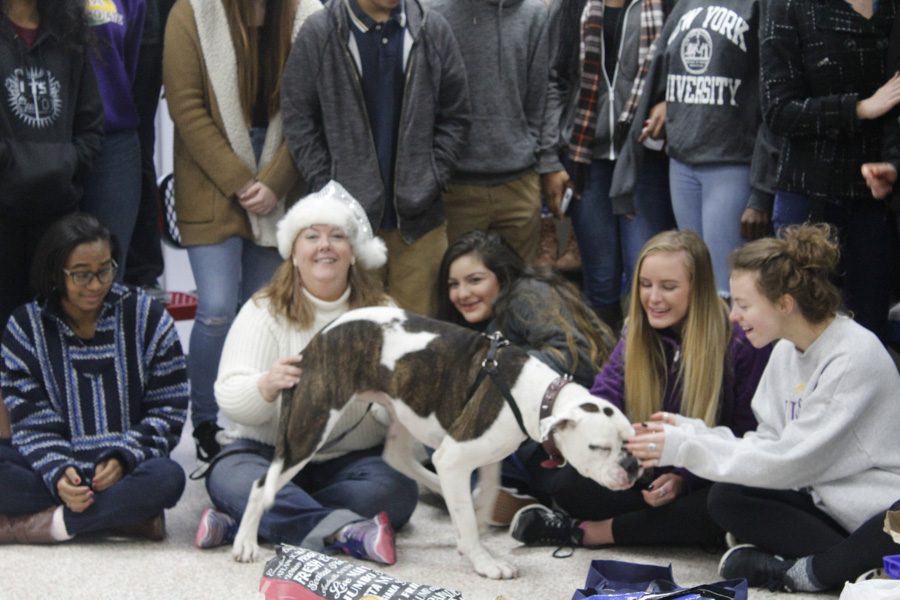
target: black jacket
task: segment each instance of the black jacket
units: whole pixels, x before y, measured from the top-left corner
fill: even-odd
[[[363,95],[360,75],[349,46],[350,32],[346,1],[332,0],[325,5],[325,9],[310,16],[300,28],[284,71],[281,103],[284,119],[284,137],[300,173],[313,190],[318,190],[331,179],[337,180],[361,203],[375,229],[381,224],[386,200]],[[405,85],[395,152],[394,199],[401,236],[409,244],[445,222],[441,195],[457,162],[469,129],[469,102],[465,68],[461,53],[449,25],[441,15],[423,7],[419,0],[409,0],[406,4],[409,55],[406,62]]]
[[[45,220],[72,210],[77,206],[82,191],[80,181],[101,148],[103,133],[103,108],[92,69],[86,55],[66,46],[50,28],[42,28],[33,46],[29,50],[4,17],[0,22],[0,79],[4,98],[0,105],[0,210],[22,219]]]
[[[843,0],[765,0],[761,45],[762,103],[765,121],[781,141],[776,181],[776,189],[806,194],[835,202],[871,199],[871,194],[861,175],[860,168],[864,162],[881,162],[883,119],[861,120],[856,117],[856,102],[872,95],[887,79],[885,59],[889,35],[899,0],[881,0],[877,13],[869,20],[859,15]]]

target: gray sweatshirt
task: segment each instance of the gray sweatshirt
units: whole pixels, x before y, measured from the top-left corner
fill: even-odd
[[[651,77],[654,101],[666,100],[667,105],[666,124],[667,152],[671,158],[690,165],[718,163],[750,163],[761,119],[759,104],[759,0],[680,0],[666,21],[659,43],[662,72]]]
[[[549,68],[548,29],[548,10],[543,0],[432,0],[430,6],[445,17],[457,40],[465,63],[472,113],[472,126],[468,142],[462,151],[452,182],[489,185],[512,181],[535,169],[537,164]]]
[[[679,466],[708,479],[770,489],[806,489],[817,507],[852,532],[869,518],[888,509],[900,496],[900,377],[896,367],[876,336],[847,317],[837,317],[807,350],[801,353],[789,340],[777,342],[751,403],[760,426],[739,439],[727,427],[708,428],[699,420],[679,418],[677,426],[667,426],[661,464]]]

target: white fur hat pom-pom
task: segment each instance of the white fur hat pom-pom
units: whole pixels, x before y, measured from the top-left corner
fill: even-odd
[[[341,184],[332,179],[322,189],[300,199],[285,215],[278,224],[277,231],[278,250],[283,258],[289,258],[295,241],[301,230],[313,225],[329,225],[342,228],[349,238],[357,261],[363,269],[375,269],[385,265],[387,258],[387,249],[383,240],[375,236],[365,211]]]

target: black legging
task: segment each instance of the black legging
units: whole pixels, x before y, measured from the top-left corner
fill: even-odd
[[[675,545],[698,544],[705,546],[713,546],[719,544],[723,532],[712,519],[707,510],[708,486],[691,492],[663,506],[651,507],[644,500],[640,489],[636,487],[621,491],[614,491],[580,475],[570,467],[562,470],[557,474],[553,496],[558,506],[574,517],[589,520],[612,519],[613,536],[617,544],[632,545]]]
[[[816,507],[808,493],[786,490],[770,490],[717,482],[709,492],[709,511],[713,518],[723,529],[732,533],[742,542],[751,543],[769,552],[788,558],[811,556],[813,572],[818,581],[830,588],[854,579],[867,570],[882,566],[882,556],[896,553],[897,547],[890,536],[883,531],[884,510],[873,516],[852,533],[848,533],[830,517]],[[897,510],[900,504],[900,500],[891,506],[889,510]]]
[[[701,488],[660,507],[651,507],[644,501],[640,490],[636,487],[622,491],[613,491],[579,474],[570,465],[560,469],[543,469],[539,462],[547,457],[538,444],[525,444],[515,454],[516,465],[511,468],[509,458],[504,465],[504,484],[514,486],[535,496],[543,503],[557,506],[574,518],[588,520],[604,520],[612,517],[613,536],[617,544],[632,545],[678,545],[699,544],[706,547],[718,545],[724,532],[711,518],[707,509],[708,487]]]

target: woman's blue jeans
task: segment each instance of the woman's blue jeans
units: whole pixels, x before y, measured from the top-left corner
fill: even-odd
[[[740,223],[742,214],[746,207],[750,192],[750,166],[746,164],[721,163],[697,165],[689,165],[671,158],[670,165],[670,177],[673,209],[679,229],[691,229],[701,236],[710,251],[718,294],[724,297],[730,297],[729,281],[730,271],[728,261],[731,252],[743,244]]]
[[[68,532],[73,535],[120,527],[148,520],[166,509],[174,507],[181,496],[185,485],[185,474],[180,465],[168,458],[152,458],[139,463],[136,468],[107,490],[95,494],[95,503],[82,513],[76,513],[64,507],[64,521]],[[32,469],[29,463],[10,444],[0,442],[0,501],[0,515],[21,515],[35,513],[60,504],[50,493],[40,475]]]
[[[250,298],[254,292],[267,283],[282,260],[274,248],[263,247],[236,235],[216,244],[189,246],[187,250],[192,272],[197,286],[198,306],[190,337],[188,361],[188,372],[191,385],[191,419],[194,427],[204,422],[217,420],[218,409],[213,390],[222,350],[228,331],[240,305]]]
[[[325,550],[324,539],[351,522],[373,517],[381,511],[387,511],[393,528],[398,529],[408,521],[418,500],[418,485],[387,465],[381,457],[382,446],[367,450],[349,453],[338,458],[320,463],[309,463],[277,493],[274,505],[263,514],[258,535],[272,543],[289,543],[318,551]],[[267,472],[274,454],[274,447],[249,440],[239,440],[225,447],[207,474],[206,488],[215,506],[240,522],[246,506],[252,484]]]
[[[655,234],[674,227],[669,191],[667,158],[648,152],[634,195],[635,217],[631,218],[614,214],[609,193],[616,162],[608,160],[595,160],[591,163],[589,177],[580,199],[573,202],[569,210],[582,259],[582,282],[584,295],[595,311],[618,305],[624,290],[627,294],[637,256],[645,242]]]

